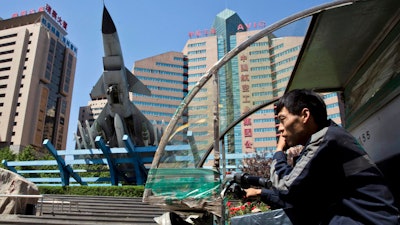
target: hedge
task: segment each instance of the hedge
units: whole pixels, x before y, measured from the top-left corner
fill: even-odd
[[[144,186],[68,186],[64,187],[58,186],[39,186],[39,190],[41,194],[47,194],[70,195],[75,195],[96,196],[100,196],[133,197],[142,197],[144,190]]]

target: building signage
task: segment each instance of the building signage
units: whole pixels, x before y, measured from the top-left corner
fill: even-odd
[[[250,98],[250,76],[248,72],[249,71],[249,67],[247,63],[248,59],[246,55],[241,55],[240,58],[240,62],[239,66],[240,70],[241,98],[242,114],[246,113],[250,108],[251,103]],[[243,119],[243,133],[245,138],[244,143],[245,148],[247,149],[251,149],[253,144],[252,141],[253,134],[252,129],[252,119],[250,117]]]
[[[243,24],[239,24],[237,27],[237,32],[239,32],[252,29],[262,29],[266,27],[266,22],[262,21],[258,22]],[[206,29],[194,31],[188,33],[190,39],[191,38],[196,38],[203,37],[212,36],[216,35],[216,31],[215,28],[210,28],[212,29]]]
[[[247,142],[246,140],[244,144],[246,148],[252,148],[252,144],[251,141],[247,140]]]
[[[50,5],[46,4],[47,5],[43,7],[43,6],[38,9],[37,11],[33,9],[29,10],[25,10],[20,12],[21,13],[14,13],[12,14],[12,18],[14,18],[20,16],[24,16],[38,12],[42,12],[44,11],[48,13],[54,20],[56,22],[65,30],[67,30],[68,23],[62,19],[62,18]]]
[[[201,37],[212,36],[216,35],[216,31],[215,28],[211,28],[210,30],[204,29],[206,30],[198,30],[193,32],[189,32],[189,38],[196,38]]]
[[[243,24],[239,24],[237,28],[237,31],[243,31],[253,29],[262,29],[266,27],[266,22],[262,21],[258,22]],[[245,29],[246,28],[248,29]]]

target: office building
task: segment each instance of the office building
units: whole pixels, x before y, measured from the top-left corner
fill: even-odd
[[[218,75],[220,104],[219,109],[221,130],[254,107],[281,96],[284,92],[301,48],[304,36],[278,36],[274,34],[262,38],[248,47],[220,69]],[[191,32],[192,38],[188,40],[182,52],[187,56],[189,64],[189,91],[197,83],[203,74],[228,52],[242,43],[265,26],[265,22],[244,23],[234,10],[225,9],[216,16],[212,28],[206,32]],[[238,153],[271,152],[276,149],[277,133],[274,105],[272,103],[245,119],[225,135],[224,142],[225,150],[230,153]],[[203,118],[203,126],[190,126],[197,144],[206,147],[210,145],[210,139],[212,123],[212,101],[215,89],[209,81],[198,94],[190,105],[188,113],[189,124],[195,123],[199,118]],[[340,124],[340,117],[337,93],[328,93],[323,97],[327,100],[328,112],[330,117]]]
[[[163,131],[170,121],[181,102],[188,92],[188,69],[186,57],[180,52],[171,51],[151,57],[140,60],[135,62],[133,72],[151,91],[151,96],[142,95],[134,93],[133,96],[133,102],[141,111],[145,115],[147,119],[151,121],[158,131],[160,137]],[[185,117],[178,122],[178,126],[187,123],[187,118]],[[182,136],[176,140],[186,142],[186,136]]]
[[[60,18],[51,6],[47,5],[36,10],[25,11],[14,13],[10,19],[0,20],[0,123],[2,127],[0,131],[0,147],[9,147],[18,154],[24,147],[30,145],[38,149],[42,148],[43,139],[49,139],[56,149],[65,149],[69,120],[76,63],[77,48],[66,38],[67,32],[67,23]]]

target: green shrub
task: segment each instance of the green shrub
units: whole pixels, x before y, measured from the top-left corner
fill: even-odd
[[[12,151],[11,150],[9,147],[4,148],[0,149],[0,162],[4,161],[2,160],[10,161],[14,161],[16,159],[17,155]],[[0,164],[0,168],[7,169],[1,162]]]

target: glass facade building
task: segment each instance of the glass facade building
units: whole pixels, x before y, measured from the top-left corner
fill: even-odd
[[[67,136],[76,63],[77,48],[66,37],[67,33],[65,29],[46,9],[42,8],[38,12],[14,17],[0,21],[0,122],[3,128],[0,132],[0,147],[9,147],[18,154],[24,147],[30,145],[37,149],[41,149],[43,140],[48,138],[57,149],[65,149]]]

